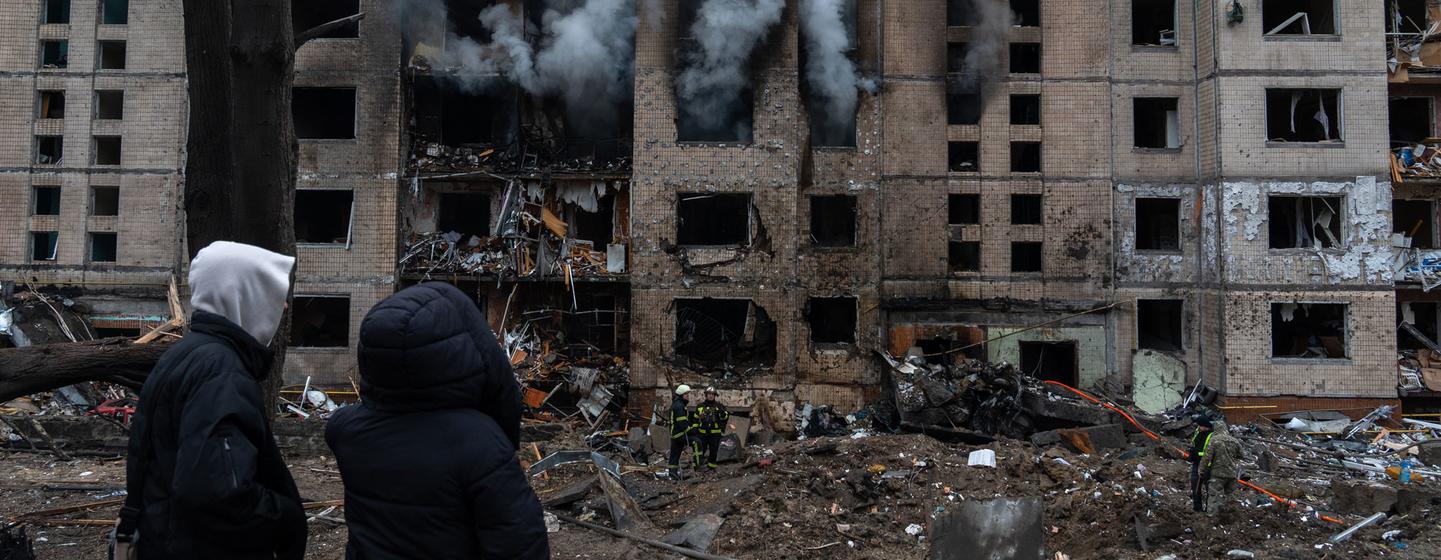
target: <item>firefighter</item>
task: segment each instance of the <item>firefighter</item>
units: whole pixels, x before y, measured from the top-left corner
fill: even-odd
[[[1205,455],[1206,448],[1212,436],[1213,423],[1209,418],[1203,415],[1197,415],[1192,421],[1197,427],[1190,440],[1190,445],[1187,451],[1187,460],[1191,463],[1190,480],[1190,489],[1193,505],[1193,511],[1198,512],[1204,511],[1204,481],[1201,475],[1201,468]]]
[[[688,385],[682,384],[675,389],[669,416],[670,432],[670,444],[667,475],[674,480],[681,480],[680,459],[686,447],[692,445],[692,440],[695,436],[695,426],[691,419],[687,394],[692,390]]]
[[[717,457],[721,441],[730,415],[726,407],[716,400],[718,393],[714,387],[707,387],[704,392],[704,400],[695,408],[695,418],[697,423],[698,445],[694,456],[695,468],[697,472],[701,472],[703,457],[706,462],[704,468],[711,471],[715,470],[717,466]]]

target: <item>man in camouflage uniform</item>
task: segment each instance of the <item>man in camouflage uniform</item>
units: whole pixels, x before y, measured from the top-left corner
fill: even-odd
[[[1241,457],[1241,447],[1239,441],[1232,436],[1227,426],[1221,422],[1215,422],[1214,434],[1210,439],[1202,464],[1202,479],[1206,481],[1206,509],[1207,515],[1214,518],[1218,515],[1223,502],[1227,500],[1236,488]]]

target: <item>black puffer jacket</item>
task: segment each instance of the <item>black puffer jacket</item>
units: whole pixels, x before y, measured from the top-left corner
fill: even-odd
[[[361,324],[359,347],[362,404],[338,410],[328,422],[326,438],[337,459],[345,487],[349,559],[529,559],[550,557],[541,507],[517,459],[520,408],[519,391],[511,366],[472,300],[450,284],[428,283],[402,290],[374,307]]]
[[[132,426],[127,474],[133,492],[143,483],[139,529],[141,559],[299,559],[303,557],[307,528],[296,486],[276,446],[264,414],[258,379],[268,371],[269,351],[238,326],[219,315],[196,310],[189,335],[163,355],[144,384]],[[141,437],[149,437],[149,454],[142,448]]]

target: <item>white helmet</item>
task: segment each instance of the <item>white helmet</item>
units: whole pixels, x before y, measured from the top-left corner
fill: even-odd
[[[675,390],[675,395],[684,395],[690,392],[691,388],[685,384],[683,384],[678,386]]]

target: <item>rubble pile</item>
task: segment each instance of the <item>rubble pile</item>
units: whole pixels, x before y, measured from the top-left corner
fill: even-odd
[[[890,377],[901,424],[906,427],[921,428],[926,426],[963,427],[985,433],[1021,437],[1029,435],[1033,428],[1031,416],[1025,409],[1022,397],[1024,391],[1037,389],[1034,379],[1027,378],[1011,365],[964,359],[956,360],[952,365],[928,364],[919,356],[912,356],[902,363],[883,355],[891,365]]]
[[[1441,392],[1441,353],[1428,349],[1419,350],[1404,350],[1398,353],[1398,368],[1402,381],[1400,387],[1400,391],[1415,391],[1422,390],[1436,392]]]
[[[1393,149],[1391,163],[1393,181],[1402,182],[1409,179],[1431,179],[1441,177],[1441,138],[1428,138],[1421,144]]]
[[[411,235],[404,255],[399,262],[405,270],[429,273],[442,273],[497,274],[514,270],[498,238],[466,235],[457,232],[415,233]]]
[[[609,415],[622,409],[630,386],[629,365],[624,356],[600,351],[589,344],[568,342],[564,330],[553,328],[554,321],[547,321],[554,311],[537,310],[521,314],[523,319],[529,317],[516,328],[502,334],[502,343],[511,359],[517,379],[521,385],[524,402],[530,410],[529,419],[538,422],[581,420],[594,431]]]

